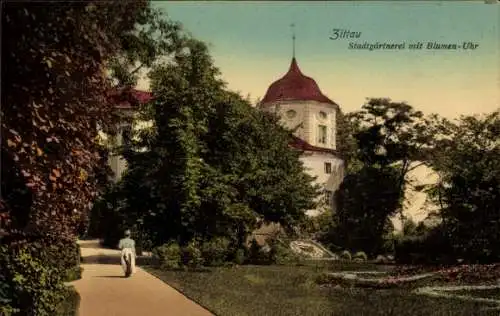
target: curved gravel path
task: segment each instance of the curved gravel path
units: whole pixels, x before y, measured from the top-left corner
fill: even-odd
[[[97,241],[80,241],[83,260],[82,266],[84,270],[82,279],[72,282],[81,297],[79,316],[136,316],[140,315],[155,316],[208,316],[212,314],[196,303],[190,300],[167,284],[137,267],[137,272],[130,278],[124,278],[122,269],[119,263],[119,250],[105,249],[100,248]]]

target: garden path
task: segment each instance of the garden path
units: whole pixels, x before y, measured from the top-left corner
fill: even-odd
[[[136,272],[131,278],[124,278],[120,264],[119,250],[100,248],[98,241],[80,241],[83,260],[83,274],[81,279],[71,283],[79,293],[81,297],[79,316],[135,316],[139,315],[158,316],[208,316],[212,314],[171,287],[138,267]]]

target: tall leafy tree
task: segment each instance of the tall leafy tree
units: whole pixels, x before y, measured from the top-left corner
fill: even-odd
[[[347,175],[337,194],[337,211],[335,215],[336,227],[329,238],[346,247],[366,251],[373,254],[381,249],[383,242],[382,237],[389,227],[388,218],[398,213],[402,216],[402,211],[405,188],[411,183],[410,172],[425,162],[427,149],[430,145],[432,138],[426,129],[427,123],[422,113],[415,110],[409,104],[393,102],[389,99],[370,99],[363,105],[361,110],[344,116],[342,123],[343,129],[341,136],[343,154],[347,167]]]
[[[500,158],[500,112],[496,111],[490,114],[479,116],[463,116],[456,122],[434,116],[433,132],[437,135],[437,145],[429,162],[429,166],[438,174],[439,179],[436,185],[431,185],[427,190],[430,198],[439,209],[438,213],[442,220],[442,224],[454,249],[455,255],[471,260],[485,261],[498,260],[500,254],[498,250],[500,221]]]
[[[122,49],[111,57],[106,65],[107,73],[111,80],[112,91],[109,99],[113,104],[128,103],[134,108],[138,108],[142,102],[135,97],[134,90],[140,78],[145,78],[154,67],[161,64],[186,47],[186,38],[179,23],[172,21],[164,11],[147,6],[140,13],[132,30],[118,34],[115,39]],[[111,170],[108,164],[102,163],[99,170],[101,187],[103,194],[95,201],[91,213],[91,219],[88,234],[100,238],[103,232],[109,230],[110,223],[118,227],[122,227],[124,218],[115,202],[121,189],[114,187],[114,183],[111,178]],[[145,118],[143,113],[121,113],[118,109],[115,113],[116,129],[101,128],[107,135],[108,141],[100,145],[103,156],[117,155],[121,154],[127,157],[129,149],[121,147],[128,144],[127,134],[136,119],[144,119],[149,120],[150,116]],[[112,240],[119,237],[121,233],[116,228],[110,230],[116,233]],[[126,144],[118,144],[117,139],[122,136]],[[109,246],[115,246],[113,241]],[[115,203],[107,203],[113,200]]]
[[[261,223],[267,221],[278,222],[286,226],[291,226],[302,219],[305,209],[312,208],[316,190],[311,184],[312,179],[305,174],[298,158],[299,154],[288,147],[290,133],[278,125],[277,118],[259,112],[240,96],[227,91],[218,77],[219,71],[214,67],[205,45],[197,40],[187,40],[185,49],[177,53],[171,61],[158,66],[151,72],[151,79],[154,101],[142,108],[142,117],[152,123],[152,127],[139,132],[129,151],[123,152],[130,166],[123,179],[123,195],[126,199],[130,223],[139,222],[142,230],[146,230],[156,245],[172,238],[184,243],[196,237],[207,239],[218,236],[234,237],[234,242],[242,243],[247,235]]]
[[[47,2],[43,3],[4,1],[2,5],[2,45],[1,156],[1,183],[0,212],[4,231],[0,237],[0,314],[35,315],[54,315],[64,295],[64,275],[79,262],[75,238],[85,221],[91,204],[100,191],[98,180],[102,158],[96,140],[98,126],[111,130],[113,125],[113,104],[107,99],[111,84],[105,72],[110,60],[122,50],[122,43],[116,39],[134,30],[136,23],[148,5],[147,1],[126,2],[122,1],[84,1],[65,3]]]
[[[2,56],[2,139],[2,170],[9,172],[2,176],[2,195],[14,228],[39,233],[53,232],[61,236],[74,234],[96,194],[96,181],[93,168],[99,164],[99,154],[95,141],[97,125],[105,127],[111,126],[112,106],[107,100],[110,85],[104,73],[106,62],[120,50],[120,45],[114,40],[116,36],[134,30],[136,19],[147,6],[147,2],[99,2],[85,1],[68,5],[46,3],[42,6],[25,3],[10,2],[4,5]],[[25,202],[19,203],[21,197]]]

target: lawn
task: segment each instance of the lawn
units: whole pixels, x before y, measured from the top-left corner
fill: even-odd
[[[434,298],[413,294],[410,289],[394,289],[378,290],[362,288],[347,288],[318,286],[315,282],[316,277],[326,270],[387,270],[386,266],[342,265],[335,264],[324,266],[242,266],[227,268],[213,268],[205,272],[164,271],[148,267],[147,270],[178,290],[219,316],[270,315],[350,315],[354,316],[369,315],[465,315],[498,315],[498,311],[487,310],[488,305],[462,301],[454,299]]]
[[[485,289],[467,290],[463,290],[456,291],[454,292],[458,295],[465,295],[474,297],[485,298],[499,299],[500,297],[500,289],[496,288],[497,289]]]

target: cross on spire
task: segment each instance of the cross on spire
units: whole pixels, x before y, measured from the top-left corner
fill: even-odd
[[[292,31],[292,38],[293,58],[295,58],[295,42],[296,38],[295,31],[295,25],[293,22],[290,26]]]

